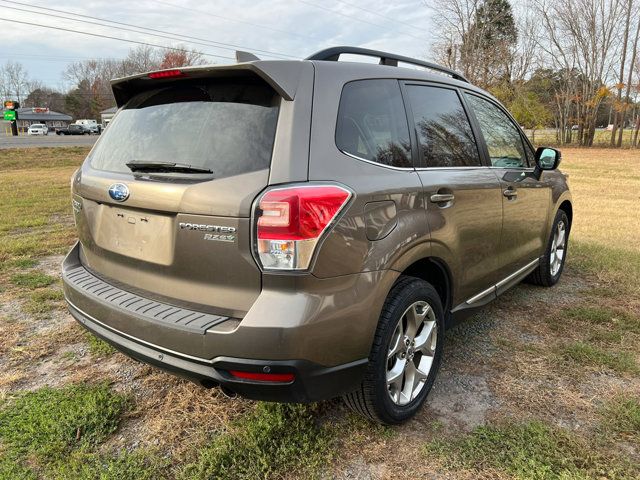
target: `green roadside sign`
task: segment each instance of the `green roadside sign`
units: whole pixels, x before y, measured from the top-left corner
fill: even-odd
[[[12,121],[16,120],[16,114],[15,110],[5,110],[4,113],[4,120],[7,121]]]

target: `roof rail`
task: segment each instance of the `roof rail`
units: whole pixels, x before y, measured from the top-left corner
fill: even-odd
[[[440,65],[412,58],[385,52],[357,47],[345,46],[338,46],[325,49],[317,52],[306,58],[305,60],[338,61],[341,54],[352,54],[372,57],[376,57],[380,59],[380,65],[394,66],[398,67],[398,62],[401,62],[419,66],[446,74],[457,80],[463,81],[467,83],[470,83],[464,76],[453,70]]]

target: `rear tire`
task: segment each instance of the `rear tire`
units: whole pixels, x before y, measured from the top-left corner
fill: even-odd
[[[560,279],[566,259],[570,228],[570,224],[566,212],[562,210],[558,210],[556,214],[549,239],[543,256],[538,266],[527,278],[527,282],[541,286],[550,287],[556,284]]]
[[[434,383],[442,356],[444,336],[444,314],[440,298],[434,287],[425,281],[413,277],[401,276],[390,292],[383,307],[374,339],[365,376],[360,386],[354,391],[344,396],[345,403],[353,410],[371,420],[385,424],[399,424],[413,417],[421,407]]]

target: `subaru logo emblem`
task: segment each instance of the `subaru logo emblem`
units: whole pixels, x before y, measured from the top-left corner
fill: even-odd
[[[109,196],[114,200],[120,202],[126,201],[130,193],[128,188],[125,184],[117,183],[110,186],[108,190]]]

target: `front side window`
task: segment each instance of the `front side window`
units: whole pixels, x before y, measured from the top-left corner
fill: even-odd
[[[520,132],[510,119],[502,110],[492,103],[478,96],[466,93],[466,97],[477,119],[486,143],[492,166],[501,167],[514,167],[519,168],[528,166],[527,159]]]
[[[412,167],[410,138],[406,116],[398,82],[394,80],[361,80],[347,83],[343,89],[339,107],[335,138],[337,147],[344,153],[385,165],[405,168]]]
[[[423,164],[428,167],[457,167],[480,166],[481,162],[476,143],[471,126],[460,99],[456,91],[444,88],[420,85],[407,85],[407,91],[412,110]]]

